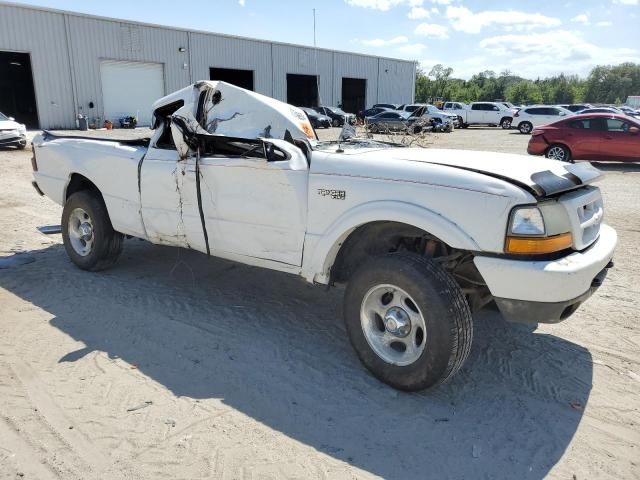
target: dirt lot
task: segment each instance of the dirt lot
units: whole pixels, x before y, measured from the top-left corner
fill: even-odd
[[[189,251],[153,246],[141,240],[128,240],[118,266],[104,273],[87,273],[74,268],[66,256],[59,235],[43,236],[34,227],[59,223],[61,208],[38,196],[30,186],[30,151],[0,150],[0,329],[0,479],[205,479],[426,478],[443,479],[640,478],[640,195],[640,165],[606,165],[608,175],[602,183],[608,220],[621,236],[615,266],[602,289],[567,322],[530,329],[509,325],[492,309],[477,314],[472,354],[459,376],[434,392],[401,394],[375,381],[359,363],[348,342],[340,314],[341,291],[315,288],[294,277],[212,259]],[[495,129],[471,129],[433,136],[433,146],[524,153],[527,136]]]

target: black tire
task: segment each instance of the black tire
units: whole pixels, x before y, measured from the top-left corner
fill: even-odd
[[[503,129],[511,129],[512,119],[508,117],[504,117],[506,118],[501,119],[500,125],[502,128]]]
[[[25,143],[21,143],[17,145],[17,148],[20,150],[24,150],[26,148],[27,144],[26,141]]]
[[[101,197],[97,194],[88,190],[83,190],[73,194],[66,200],[62,215],[62,236],[65,249],[72,262],[81,269],[91,271],[99,271],[109,268],[114,265],[122,251],[124,237],[121,233],[114,231],[105,205]],[[79,208],[84,210],[93,224],[92,241],[92,249],[84,256],[77,252],[72,243],[69,232],[69,225],[72,212]]]
[[[332,122],[332,126],[335,127],[339,127],[340,125],[340,121],[337,119],[333,119]]]
[[[533,125],[530,122],[526,121],[525,122],[521,122],[518,126],[518,130],[523,134],[530,134],[533,129]]]
[[[473,333],[472,316],[467,302],[459,286],[447,272],[429,258],[408,253],[394,253],[376,258],[363,265],[354,273],[347,286],[344,301],[344,317],[350,340],[361,362],[379,380],[397,389],[408,391],[415,391],[436,386],[448,380],[460,369],[469,354]],[[363,330],[360,311],[367,294],[375,285],[394,285],[407,292],[423,315],[425,326],[424,340],[425,344],[421,354],[414,362],[404,366],[395,365],[386,361],[371,348]]]
[[[569,163],[574,163],[571,154],[570,150],[564,145],[560,144],[553,144],[545,151],[545,157],[547,158]]]

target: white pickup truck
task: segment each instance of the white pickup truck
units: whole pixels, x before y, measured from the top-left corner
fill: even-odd
[[[114,265],[127,236],[140,237],[153,243],[193,249],[209,255],[302,276],[306,281],[324,285],[345,284],[344,317],[349,338],[363,364],[379,379],[399,389],[414,390],[435,386],[458,372],[469,352],[473,333],[472,312],[494,300],[506,319],[519,322],[555,322],[568,318],[601,283],[611,264],[617,236],[614,230],[602,223],[603,205],[599,189],[591,184],[602,174],[588,164],[567,164],[551,160],[497,153],[398,147],[370,139],[319,142],[304,113],[298,108],[222,82],[201,81],[161,99],[154,104],[154,130],[150,139],[133,141],[57,136],[46,132],[34,139],[34,187],[62,206],[63,243],[72,262],[82,269],[96,271]]]
[[[501,102],[474,102],[469,105],[459,102],[446,102],[443,106],[443,111],[457,115],[460,127],[465,128],[471,125],[491,125],[500,126],[504,129],[510,129],[513,118],[513,112]]]

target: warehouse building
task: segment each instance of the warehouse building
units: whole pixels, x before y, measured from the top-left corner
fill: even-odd
[[[298,106],[341,105],[347,111],[355,112],[379,102],[410,103],[414,100],[415,62],[322,49],[128,21],[10,3],[0,2],[0,110],[33,128],[75,128],[78,113],[87,116],[90,124],[101,126],[105,119],[113,120],[115,126],[119,118],[130,115],[137,116],[140,125],[148,125],[151,119],[150,106],[154,100],[198,80],[209,79],[226,81]]]

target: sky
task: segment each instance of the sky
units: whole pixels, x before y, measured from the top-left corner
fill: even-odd
[[[505,70],[527,78],[537,78],[562,73],[586,76],[594,65],[617,64],[627,61],[640,62],[640,0],[539,0],[528,2],[485,0],[231,0],[191,0],[184,2],[157,0],[110,0],[106,2],[88,2],[84,0],[38,0],[18,2],[47,7],[172,26],[313,46],[313,9],[316,9],[317,47],[350,51],[418,61],[421,68],[428,72],[435,63],[453,67],[453,76],[467,79],[475,73],[488,70],[499,73]]]

